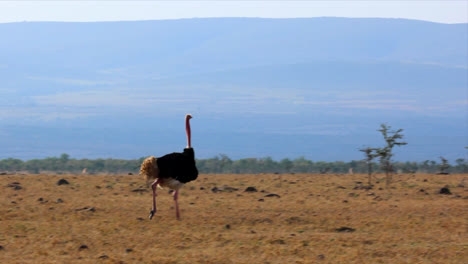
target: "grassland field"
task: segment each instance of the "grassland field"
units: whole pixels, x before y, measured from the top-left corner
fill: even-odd
[[[220,175],[202,174],[196,181],[188,183],[181,189],[179,197],[181,220],[176,220],[173,200],[167,189],[158,190],[157,202],[158,210],[152,221],[148,219],[152,199],[150,189],[144,185],[142,177],[133,175],[0,175],[0,263],[211,263],[215,264],[230,263],[403,263],[468,263],[468,174],[445,175],[413,174],[395,175],[390,188],[385,188],[384,175],[375,175],[376,184],[370,189],[366,188],[367,175],[350,175],[286,174]],[[452,194],[439,194],[441,187],[447,187]],[[70,184],[57,185],[59,179],[66,179]],[[246,192],[247,187],[255,187],[256,192]]]

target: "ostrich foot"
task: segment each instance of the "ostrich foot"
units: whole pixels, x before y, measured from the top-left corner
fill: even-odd
[[[150,212],[149,219],[151,220],[153,217],[156,211],[155,210],[151,210]]]

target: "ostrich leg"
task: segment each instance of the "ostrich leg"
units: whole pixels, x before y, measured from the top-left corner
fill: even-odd
[[[159,182],[159,179],[156,179],[151,185],[152,189],[153,199],[153,203],[152,210],[150,212],[149,219],[151,220],[156,212],[156,195],[157,197],[156,190],[157,186]]]
[[[174,193],[174,199],[175,203],[176,215],[177,220],[180,220],[180,216],[178,202],[178,190],[175,190]]]

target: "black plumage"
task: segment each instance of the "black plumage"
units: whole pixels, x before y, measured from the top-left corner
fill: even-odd
[[[165,155],[161,157],[157,158],[157,165],[159,169],[159,178],[171,178],[176,180],[182,183],[186,183],[197,179],[198,175],[198,171],[196,167],[195,156],[193,148],[185,148],[182,153],[176,153],[176,152]]]

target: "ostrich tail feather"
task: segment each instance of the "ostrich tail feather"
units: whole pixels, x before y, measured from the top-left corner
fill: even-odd
[[[149,156],[151,157],[146,158],[141,165],[140,171],[139,174],[144,176],[146,182],[152,181],[156,179],[158,177],[159,171],[156,161],[158,160],[153,156]]]

